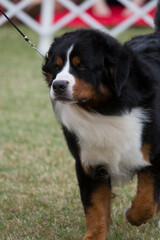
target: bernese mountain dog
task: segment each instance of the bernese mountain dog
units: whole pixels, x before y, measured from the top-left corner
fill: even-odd
[[[69,150],[75,159],[76,171],[80,190],[81,198],[84,208],[86,224],[86,233],[83,240],[105,240],[108,232],[111,219],[111,210],[112,188],[115,184],[122,183],[130,179],[136,174],[138,179],[137,193],[132,202],[131,207],[127,209],[125,215],[127,220],[133,225],[138,226],[150,220],[158,211],[160,204],[160,2],[157,8],[157,12],[155,18],[155,32],[151,34],[138,36],[123,44],[121,44],[114,38],[98,30],[85,29],[81,29],[68,33],[55,39],[49,50],[44,62],[43,69],[50,92],[51,99],[56,118],[61,125]]]

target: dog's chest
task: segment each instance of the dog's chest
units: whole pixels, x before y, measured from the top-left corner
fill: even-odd
[[[75,133],[79,142],[80,148],[81,160],[84,167],[94,167],[100,165],[105,167],[108,171],[112,178],[117,179],[124,179],[129,176],[131,172],[141,167],[146,166],[146,163],[143,158],[141,151],[141,138],[143,125],[142,122],[145,118],[143,113],[141,109],[133,109],[130,113],[119,116],[102,116],[104,115],[90,113],[82,109],[75,104],[65,104],[57,102],[54,107],[55,113],[59,121],[70,131]]]

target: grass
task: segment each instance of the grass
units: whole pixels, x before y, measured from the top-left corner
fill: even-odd
[[[61,130],[54,117],[49,98],[49,92],[43,79],[41,71],[41,66],[43,61],[23,40],[19,34],[11,26],[0,27],[0,240],[14,240],[21,239],[30,240],[41,239],[54,240],[81,240],[85,232],[84,214],[80,200],[79,191],[74,168],[74,161],[70,155],[66,146]],[[130,226],[123,218],[123,211],[125,207],[129,205],[136,191],[136,179],[133,182],[123,187],[117,187],[114,191],[117,195],[113,201],[112,210],[112,223],[108,239],[111,240],[156,240],[160,239],[160,230],[156,227],[157,217],[145,225],[138,228]],[[150,32],[152,29],[144,28],[132,28],[119,37],[120,41],[124,41],[138,34]],[[26,27],[20,27],[33,42],[37,42],[37,35]]]

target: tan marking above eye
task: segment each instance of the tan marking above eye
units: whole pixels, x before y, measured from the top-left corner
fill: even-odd
[[[57,57],[56,62],[56,63],[58,67],[62,67],[63,65],[63,61],[61,57]]]
[[[76,56],[74,58],[73,56],[72,63],[76,68],[81,62],[81,61],[80,57]]]

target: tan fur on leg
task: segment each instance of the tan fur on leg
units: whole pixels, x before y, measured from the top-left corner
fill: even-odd
[[[94,192],[92,196],[91,203],[92,204],[91,206],[87,208],[85,217],[86,221],[86,234],[83,240],[105,240],[106,238],[110,223],[110,219],[111,219],[110,215],[111,195],[111,190],[105,185],[103,185]]]
[[[126,212],[126,217],[129,222],[133,225],[138,226],[144,223],[145,223],[153,217],[156,213],[158,209],[158,204],[155,202],[154,197],[154,177],[150,171],[146,171],[148,172],[143,172],[138,174],[138,183],[137,194],[132,203],[132,205],[130,209]]]

